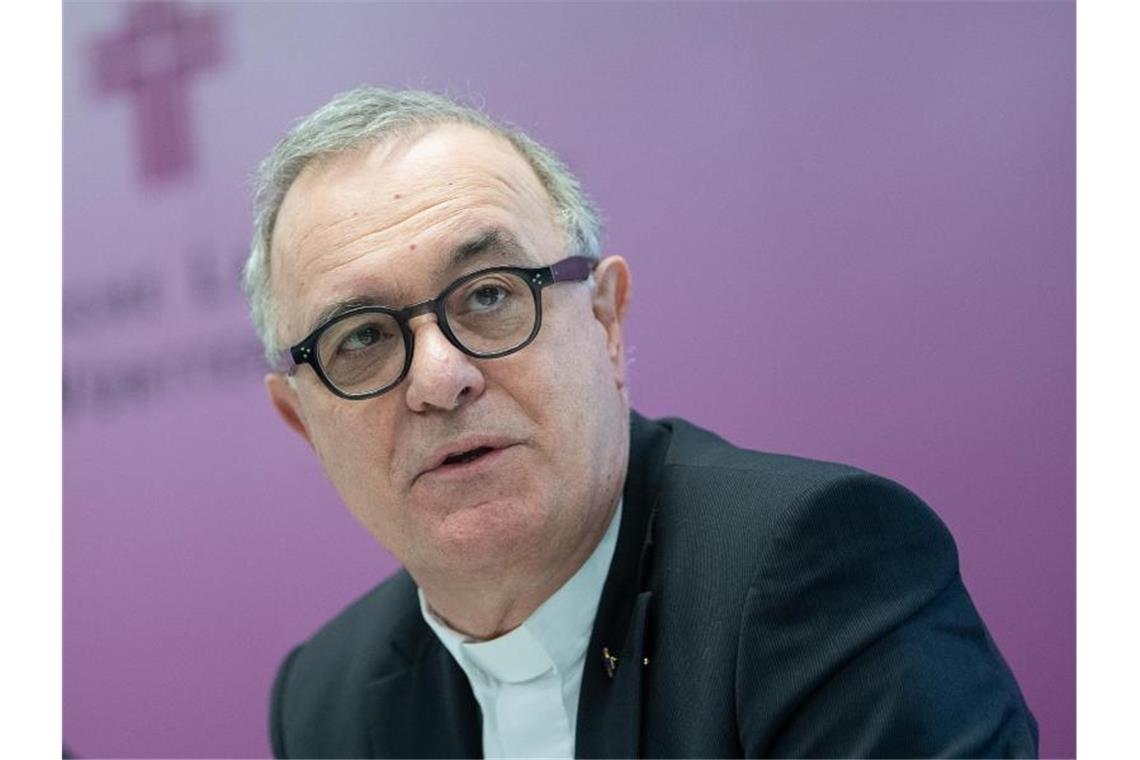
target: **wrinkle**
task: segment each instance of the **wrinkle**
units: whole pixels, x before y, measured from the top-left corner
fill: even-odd
[[[345,233],[322,243],[321,250],[307,259],[308,266],[302,267],[302,271],[312,268],[311,274],[319,275],[334,272],[392,244],[385,239],[393,236],[400,237],[397,233],[407,225],[416,223],[422,215],[447,206],[459,205],[459,198],[446,198],[421,205],[392,221],[385,220],[383,225],[375,228],[357,215],[341,220],[319,231],[313,230],[307,237],[322,236],[341,227],[348,227]],[[436,223],[446,227],[450,221],[445,220]],[[368,244],[375,239],[380,243],[375,245]],[[410,240],[414,234],[405,238]],[[430,225],[424,224],[425,229]]]
[[[302,267],[302,274],[328,274],[356,262],[369,253],[413,239],[417,233],[433,228],[442,228],[447,233],[463,227],[467,217],[481,207],[496,208],[502,195],[521,195],[506,178],[494,177],[489,181],[472,174],[467,177],[461,177],[451,184],[460,186],[442,198],[430,199],[413,204],[405,202],[398,205],[410,206],[389,219],[377,219],[375,214],[363,215],[357,212],[324,226],[306,229],[298,238],[293,249],[307,265]],[[449,213],[448,207],[462,207],[463,215],[457,216]],[[424,216],[437,211],[442,218],[422,221]],[[399,234],[409,225],[420,227],[408,235]],[[470,197],[485,196],[477,205],[470,205]],[[327,258],[334,255],[338,258],[346,256],[342,260],[326,263]],[[372,240],[381,240],[378,245],[365,245]],[[392,236],[397,242],[390,243],[384,239]],[[362,250],[352,252],[359,246],[364,246]],[[418,194],[412,191],[404,197]],[[316,248],[310,256],[305,253]],[[386,207],[382,214],[390,212]],[[311,268],[311,273],[304,272]]]

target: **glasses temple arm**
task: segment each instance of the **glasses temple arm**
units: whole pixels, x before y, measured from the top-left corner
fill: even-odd
[[[596,259],[582,256],[574,256],[555,263],[550,267],[552,282],[575,281],[581,281],[587,279],[598,263]]]

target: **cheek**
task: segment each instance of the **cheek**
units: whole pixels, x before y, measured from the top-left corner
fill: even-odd
[[[605,343],[605,333],[601,325],[591,313],[573,324],[560,325],[560,330],[551,338],[557,338],[556,346],[550,352],[550,369],[553,385],[552,392],[560,395],[565,408],[574,408],[578,414],[587,411],[598,412],[597,404],[604,402],[606,393],[615,386],[612,367],[608,360]]]
[[[504,367],[500,377],[510,393],[524,408],[559,459],[583,464],[598,447],[599,428],[608,426],[613,413],[617,413],[620,394],[606,349],[605,334],[600,323],[580,304],[573,304],[574,319],[545,318],[542,330],[532,345],[518,355],[518,365]]]
[[[544,430],[558,431],[558,435],[565,436],[568,420],[578,420],[589,405],[599,378],[596,351],[581,327],[576,333],[553,320],[544,320],[542,330],[533,343],[517,355],[509,357],[495,371],[503,386],[525,410],[528,416]]]
[[[311,428],[314,448],[328,479],[334,485],[349,508],[356,512],[376,494],[391,493],[388,484],[392,443],[387,432],[393,428],[366,406],[369,402],[345,402],[338,407],[320,410],[315,419],[322,421]],[[361,404],[359,408],[348,404]]]

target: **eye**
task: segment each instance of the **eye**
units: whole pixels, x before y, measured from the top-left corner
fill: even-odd
[[[477,316],[482,315],[497,314],[505,309],[510,310],[515,304],[520,288],[525,287],[523,283],[516,282],[514,276],[508,273],[496,273],[476,280],[467,284],[449,300],[449,311],[455,315]]]
[[[349,353],[364,350],[386,340],[390,340],[393,336],[381,326],[376,324],[367,324],[359,327],[344,337],[337,346],[338,353]]]
[[[489,310],[497,306],[504,300],[508,298],[510,294],[505,288],[498,284],[482,284],[470,294],[469,301],[470,305],[473,310]]]

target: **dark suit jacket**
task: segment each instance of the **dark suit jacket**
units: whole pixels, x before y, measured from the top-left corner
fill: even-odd
[[[620,534],[586,656],[577,721],[576,752],[579,757],[669,757],[1036,756],[1037,728],[1016,684],[962,586],[953,540],[936,515],[915,496],[893,482],[849,467],[742,450],[679,419],[648,421],[634,414]],[[421,618],[414,583],[401,571],[353,604],[285,659],[272,690],[271,733],[274,754],[284,757],[441,757],[481,755],[481,715],[465,676]],[[612,677],[607,672],[603,649],[619,658]]]

